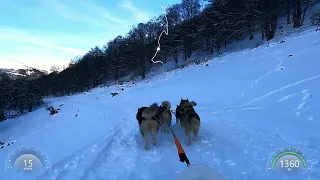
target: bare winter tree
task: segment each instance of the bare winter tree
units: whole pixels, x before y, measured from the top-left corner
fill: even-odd
[[[268,41],[274,38],[277,27],[278,21],[278,16],[279,8],[278,10],[279,5],[279,1],[275,0],[264,0],[259,2],[260,13],[262,29],[263,29],[263,33]]]
[[[200,12],[201,7],[200,0],[182,0],[181,7],[182,13],[181,11],[182,15],[182,16],[184,20],[189,20],[193,17],[199,14]]]
[[[298,28],[302,26],[304,22],[305,17],[307,10],[310,6],[312,4],[316,2],[316,0],[294,0],[294,2],[293,21],[294,25],[293,26],[294,28]]]

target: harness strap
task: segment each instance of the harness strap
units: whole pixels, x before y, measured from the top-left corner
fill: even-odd
[[[155,116],[153,116],[152,119],[155,120],[160,124],[161,124],[160,120]]]
[[[185,119],[184,116],[198,116],[198,115],[195,111],[192,106],[187,106],[185,107],[180,109],[179,111],[181,111],[181,110],[186,108],[189,107],[192,109],[189,109],[184,112],[180,112],[180,115],[182,120]],[[189,122],[191,119],[192,118],[189,118]]]

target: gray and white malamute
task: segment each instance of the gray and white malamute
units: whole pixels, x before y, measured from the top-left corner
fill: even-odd
[[[181,127],[184,128],[186,136],[188,137],[188,141],[187,145],[190,146],[191,144],[191,132],[193,132],[193,140],[196,141],[197,141],[198,137],[198,133],[200,126],[200,118],[198,114],[195,111],[193,107],[197,105],[194,101],[190,101],[190,103],[188,99],[185,100],[181,99],[180,103],[181,104],[177,106],[176,111],[176,116],[177,122],[179,122]]]

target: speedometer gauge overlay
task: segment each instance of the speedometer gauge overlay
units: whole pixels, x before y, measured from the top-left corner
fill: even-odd
[[[290,175],[295,175],[297,176],[302,174],[306,174],[311,172],[311,165],[310,161],[308,157],[304,152],[297,148],[293,147],[285,147],[275,151],[271,156],[268,162],[268,170],[274,171],[285,174]]]
[[[50,172],[51,168],[50,162],[47,156],[44,152],[37,148],[33,147],[29,146],[31,147],[21,147],[12,152],[9,156],[6,162],[5,166],[5,170],[7,173],[11,173],[11,175],[15,174],[17,176],[36,176],[46,171]]]

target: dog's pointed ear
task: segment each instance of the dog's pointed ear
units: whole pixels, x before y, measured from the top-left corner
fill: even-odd
[[[191,106],[197,106],[197,103],[193,101],[189,102],[193,105]]]
[[[188,98],[187,101],[189,101]]]

